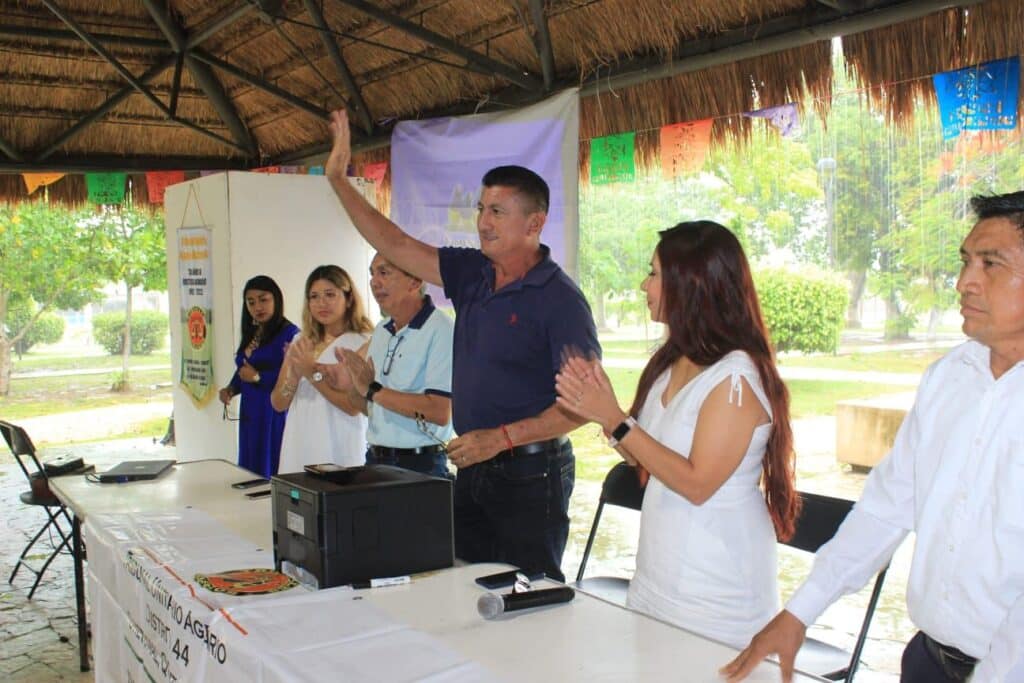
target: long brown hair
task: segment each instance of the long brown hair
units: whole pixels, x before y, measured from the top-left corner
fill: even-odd
[[[758,371],[762,385],[771,407],[772,427],[762,464],[762,479],[767,506],[778,537],[784,541],[793,535],[800,499],[796,496],[792,432],[789,417],[789,393],[777,370],[749,266],[740,243],[728,229],[712,221],[682,222],[661,232],[656,251],[661,267],[661,289],[660,306],[668,326],[668,339],[653,355],[641,375],[630,413],[636,418],[657,378],[683,356],[699,366],[710,366],[732,351],[741,350],[749,355]]]
[[[309,296],[312,285],[319,280],[326,280],[342,291],[347,301],[347,306],[344,318],[346,332],[368,333],[372,331],[373,326],[366,314],[362,299],[351,278],[345,270],[336,265],[322,265],[314,269],[307,278],[305,286],[304,302],[302,319],[303,325],[302,334],[309,337],[317,344],[324,340],[325,332],[324,325],[314,319],[310,312],[309,305]]]

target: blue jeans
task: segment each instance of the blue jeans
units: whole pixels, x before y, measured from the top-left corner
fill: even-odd
[[[563,445],[537,454],[518,456],[504,452],[493,459],[459,470],[454,489],[455,555],[468,562],[506,562],[531,573],[543,571],[546,576],[561,581],[565,579],[560,567],[569,531],[568,503],[574,486],[575,464],[571,443],[567,439]]]

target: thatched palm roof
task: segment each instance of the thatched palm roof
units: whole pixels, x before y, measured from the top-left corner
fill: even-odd
[[[733,0],[166,0],[0,0],[0,171],[250,168],[267,164],[298,163],[327,149],[327,111],[345,105],[356,125],[355,143],[366,159],[385,158],[389,132],[396,120],[520,106],[568,85],[582,86],[581,139],[637,129],[640,161],[656,152],[656,128],[668,123],[716,116],[715,138],[745,135],[747,123],[737,115],[755,108],[808,99],[827,109],[832,83],[831,36],[844,34],[844,50],[860,81],[897,122],[914,110],[915,97],[931,96],[924,75],[1019,53],[1024,37],[1024,4],[1017,0]],[[0,197],[25,196],[19,177],[0,175]]]

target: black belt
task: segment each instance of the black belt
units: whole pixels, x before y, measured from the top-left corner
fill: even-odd
[[[559,450],[562,447],[569,441],[568,436],[561,436],[552,439],[524,444],[518,445],[511,449],[506,449],[498,453],[496,457],[523,457],[547,453]]]
[[[445,453],[444,447],[437,445],[433,445],[410,448],[395,448],[380,446],[370,445],[369,449],[374,456],[379,458],[396,457],[423,455],[433,455]]]
[[[945,645],[939,642],[922,632],[924,644],[927,650],[939,664],[948,677],[960,681],[967,680],[976,666],[978,659],[965,653],[954,647]]]

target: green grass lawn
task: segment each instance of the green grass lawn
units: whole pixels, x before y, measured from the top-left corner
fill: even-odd
[[[120,372],[119,365],[117,370],[101,374],[71,375],[52,377],[13,379],[9,395],[0,399],[0,409],[5,419],[12,420],[64,412],[166,399],[170,399],[172,378],[170,370],[135,371],[130,376],[133,390],[125,393],[110,392],[110,387]]]
[[[866,398],[883,394],[901,393],[913,390],[908,386],[855,382],[817,381],[813,380],[790,380],[785,382],[789,389],[791,398],[790,412],[791,420],[823,415],[834,415],[837,401]]]
[[[119,370],[122,366],[122,357],[108,354],[70,355],[66,353],[34,353],[30,352],[19,360],[16,355],[12,357],[12,369],[14,373],[49,371],[104,369]],[[146,355],[131,355],[129,362],[130,366],[170,365],[170,353],[165,350]]]
[[[905,373],[921,373],[933,362],[945,354],[946,350],[909,350],[905,351],[890,351],[874,353],[854,353],[835,356],[823,355],[797,355],[781,357],[779,364],[783,366],[858,371]]]

